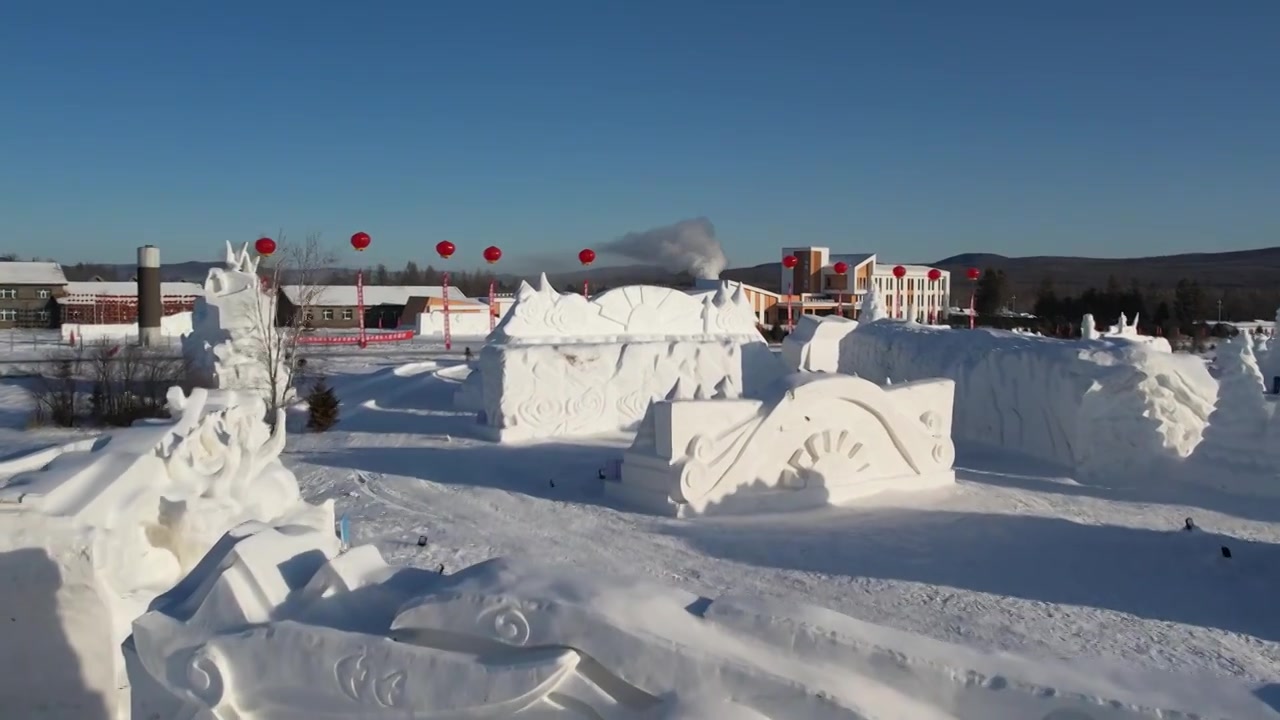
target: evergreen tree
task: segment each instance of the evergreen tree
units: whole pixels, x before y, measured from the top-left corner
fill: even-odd
[[[1004,271],[997,269],[988,268],[977,282],[974,299],[976,312],[981,315],[991,315],[999,313],[1006,301],[1008,284]]]
[[[1058,299],[1052,279],[1046,275],[1041,282],[1033,309],[1033,313],[1039,317],[1052,320],[1058,318],[1061,314],[1061,304]]]
[[[307,425],[307,429],[318,432],[323,432],[331,428],[337,423],[339,415],[339,402],[333,390],[322,377],[317,380],[307,398],[309,415]]]

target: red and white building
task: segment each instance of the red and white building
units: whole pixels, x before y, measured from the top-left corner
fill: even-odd
[[[60,311],[60,322],[71,324],[128,324],[137,322],[137,283],[133,281],[90,281],[86,282],[66,282],[64,293],[56,298]],[[161,282],[163,316],[192,311],[197,297],[203,296],[203,289],[200,284],[188,282]]]
[[[783,291],[780,299],[782,322],[785,322],[786,307],[790,305],[792,314],[834,314],[841,311],[847,317],[856,318],[859,306],[870,288],[875,288],[889,317],[905,319],[914,311],[916,320],[922,322],[934,321],[947,315],[950,304],[950,272],[937,269],[937,280],[930,279],[932,267],[879,262],[876,254],[832,254],[827,247],[783,247],[782,257],[792,256],[797,259],[794,268],[781,267],[780,287]],[[894,276],[894,267],[904,268],[903,278]],[[844,274],[835,272],[841,262]]]

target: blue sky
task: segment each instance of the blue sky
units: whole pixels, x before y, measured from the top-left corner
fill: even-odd
[[[465,261],[496,242],[511,260],[573,257],[577,250],[624,234],[703,215],[712,220],[734,266],[775,260],[780,246],[813,243],[900,260],[927,261],[962,252],[1125,256],[1280,245],[1280,1],[882,2],[519,0],[334,2],[330,0],[192,1],[13,0],[0,6],[0,213],[8,239],[0,249],[74,260],[130,261],[138,243],[161,244],[166,261],[214,258],[223,239],[247,240],[282,229],[293,238],[315,230],[337,245],[357,229],[374,236],[366,263],[429,259],[435,241],[451,238]]]

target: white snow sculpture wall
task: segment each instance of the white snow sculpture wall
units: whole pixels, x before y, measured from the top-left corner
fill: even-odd
[[[649,286],[631,286],[610,290],[590,300],[576,294],[557,294],[543,275],[540,290],[522,283],[511,310],[490,336],[479,357],[484,409],[481,416],[491,434],[501,440],[590,435],[636,427],[651,401],[676,393],[675,397],[736,397],[771,384],[784,370],[757,330],[754,315],[741,288],[732,294],[725,288],[701,301],[675,289]]]
[[[574,569],[495,558],[450,575],[387,565],[374,546],[360,546],[340,555],[333,535],[290,528],[257,527],[227,535],[192,573],[136,622],[126,648],[134,688],[133,717],[310,720],[421,718],[485,720],[770,720],[860,720],[867,717],[913,720],[1116,720],[1141,717],[1280,718],[1242,684],[1223,679],[1196,679],[1080,664],[983,653],[859,621],[822,608],[739,597],[705,598],[641,579],[588,576]]]
[[[485,337],[490,333],[489,314],[486,308],[479,311],[473,310],[459,312],[451,309],[450,316],[450,333],[454,338],[467,337]],[[436,336],[444,337],[444,313],[440,309],[418,314],[416,332],[419,337]]]
[[[74,339],[77,344],[117,340],[124,342],[136,341],[139,335],[137,322],[125,324],[91,324],[63,323],[60,327],[63,342],[70,342]],[[167,338],[179,338],[192,332],[193,312],[180,312],[161,317],[161,335]]]
[[[17,718],[114,717],[119,703],[127,704],[127,687],[120,648],[133,622],[157,595],[174,586],[227,530],[245,521],[288,517],[333,531],[333,505],[314,507],[301,502],[295,477],[277,459],[285,441],[282,418],[273,433],[264,421],[265,405],[258,396],[195,390],[187,398],[175,387],[169,397],[174,422],[148,422],[0,463],[0,564],[6,572],[0,582],[0,607],[6,608],[0,648],[0,715]]]
[[[226,246],[226,268],[210,268],[204,287],[204,296],[196,299],[193,312],[191,333],[182,337],[183,352],[195,375],[193,379],[198,385],[217,389],[254,391],[269,399],[272,394],[272,376],[269,360],[275,360],[276,407],[293,395],[290,365],[277,355],[282,348],[277,333],[285,331],[276,327],[276,299],[264,288],[257,272],[258,261],[249,251],[246,243],[237,254],[228,242]]]
[[[782,510],[844,504],[879,492],[929,489],[954,483],[954,447],[950,438],[954,386],[951,380],[928,380],[882,388],[864,379],[841,375],[796,373],[780,382],[767,400],[662,401],[653,404],[631,448],[624,454],[620,482],[606,483],[606,492],[652,512],[688,516],[705,514]]]
[[[782,346],[782,356],[789,369],[816,372],[834,372],[838,371],[839,345],[842,338],[858,326],[857,321],[835,316],[802,315],[793,330],[784,340]]]
[[[1187,458],[1199,442],[1217,394],[1217,385],[1199,358],[1171,353],[1157,346],[1120,340],[1062,340],[988,330],[957,330],[892,323],[862,324],[841,343],[840,371],[883,383],[944,377],[955,380],[955,438],[998,446],[1072,468],[1086,476],[1146,477],[1154,462]]]

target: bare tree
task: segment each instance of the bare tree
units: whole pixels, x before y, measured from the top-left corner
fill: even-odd
[[[322,289],[321,281],[336,257],[322,245],[318,234],[310,234],[299,244],[288,244],[283,234],[277,236],[277,252],[264,263],[268,267],[258,269],[265,292],[254,293],[257,306],[253,316],[254,357],[266,368],[268,422],[274,426],[278,409],[291,398],[294,380],[300,358],[297,351],[300,339]]]

